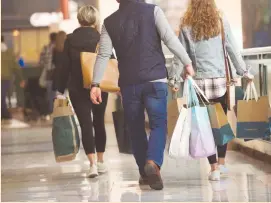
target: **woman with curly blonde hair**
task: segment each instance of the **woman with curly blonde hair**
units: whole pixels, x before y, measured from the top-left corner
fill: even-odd
[[[237,75],[247,78],[249,80],[253,79],[253,75],[249,73],[245,63],[242,58],[240,51],[236,44],[229,24],[224,15],[220,13],[216,6],[215,0],[191,0],[187,10],[181,21],[179,39],[186,49],[192,61],[195,72],[194,78],[199,87],[202,89],[207,98],[214,102],[220,102],[226,114],[227,112],[227,105],[226,100],[227,96],[226,87],[226,75],[225,60],[222,42],[222,35],[224,36],[225,42],[225,49],[234,65]],[[225,161],[227,145],[217,146],[218,162],[216,154],[207,158],[211,166],[211,172],[209,178],[212,181],[220,181],[220,174],[226,174],[228,170],[225,165]],[[181,75],[186,76],[187,74],[184,68],[181,74],[176,67],[181,66],[180,61],[174,56],[173,70],[170,74],[171,79],[174,90],[178,89],[181,81]]]

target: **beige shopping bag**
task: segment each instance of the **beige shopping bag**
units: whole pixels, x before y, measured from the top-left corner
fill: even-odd
[[[268,131],[268,109],[270,108],[268,96],[264,96],[258,97],[254,83],[250,83],[247,88],[245,95],[245,99],[243,100],[239,100],[238,102],[237,113],[237,137],[239,138],[252,139],[256,139],[263,138],[267,135]],[[250,100],[252,97],[254,93],[254,95],[255,99]]]
[[[107,65],[107,67],[102,80],[100,84],[102,91],[107,92],[116,92],[120,91],[120,89],[118,85],[119,74],[118,67],[118,63],[116,59],[110,59]],[[94,67],[96,61],[97,53],[85,52],[81,52],[81,65],[83,78],[84,88],[90,88],[93,79],[93,75]]]
[[[56,162],[62,162],[71,161],[75,159],[80,147],[80,143],[79,132],[78,128],[76,124],[75,117],[71,106],[68,99],[56,99],[54,102],[53,120],[52,127],[52,138],[53,146],[55,157]]]
[[[168,136],[172,136],[173,132],[177,122],[181,108],[183,108],[183,106],[185,103],[185,98],[177,98],[179,99],[175,99],[169,102],[168,105],[167,109],[168,113],[167,119],[168,121]]]
[[[74,115],[74,113],[71,106],[69,104],[69,100],[67,99],[55,99],[54,104],[53,115],[52,113],[53,118],[65,116],[70,116]]]
[[[228,120],[227,116],[224,111],[221,104],[219,103],[215,103],[207,106],[211,125],[215,141],[216,145],[222,146],[228,143],[235,138],[235,136],[229,123]]]

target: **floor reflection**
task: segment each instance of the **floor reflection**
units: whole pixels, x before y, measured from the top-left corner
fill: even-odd
[[[2,131],[1,141],[2,139],[2,168],[1,172],[2,178],[2,183],[1,199],[5,202],[27,201],[38,202],[120,202],[230,202],[246,202],[250,201],[267,202],[271,202],[271,166],[266,163],[258,161],[239,153],[229,152],[227,159],[230,174],[219,182],[208,182],[207,175],[210,169],[205,159],[196,161],[192,160],[177,160],[170,159],[166,154],[162,173],[165,187],[163,191],[153,191],[147,186],[139,187],[138,182],[139,175],[134,160],[132,156],[118,153],[116,141],[114,135],[114,130],[112,125],[107,125],[108,139],[106,160],[108,160],[109,172],[95,179],[89,179],[85,177],[88,170],[88,162],[82,149],[76,159],[72,162],[60,164],[55,163],[49,127],[14,130],[8,130]]]

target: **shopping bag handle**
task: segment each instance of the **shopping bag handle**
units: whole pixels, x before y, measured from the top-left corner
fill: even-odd
[[[248,101],[252,99],[254,95],[254,97],[257,102],[259,98],[257,92],[255,85],[255,83],[254,82],[250,82],[249,84],[248,82],[245,93],[244,97],[243,101],[244,100]]]
[[[188,76],[188,80],[190,80],[192,84],[196,91],[197,92],[198,92],[200,97],[201,95],[205,100],[206,101],[208,102],[206,103],[210,103],[210,102],[203,92],[196,83],[191,76]]]
[[[184,83],[184,88],[183,95],[186,96],[186,103],[188,107],[191,107],[193,104],[197,106],[199,105],[199,101],[196,94],[195,90],[190,80],[186,79]]]

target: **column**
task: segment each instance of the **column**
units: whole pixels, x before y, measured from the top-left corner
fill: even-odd
[[[60,0],[61,2],[61,10],[63,14],[63,18],[64,20],[69,19],[69,10],[68,3],[69,5],[69,0]]]

